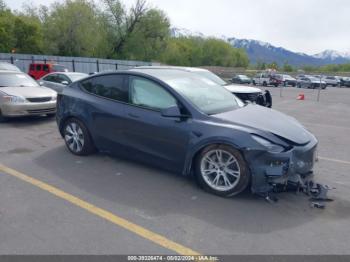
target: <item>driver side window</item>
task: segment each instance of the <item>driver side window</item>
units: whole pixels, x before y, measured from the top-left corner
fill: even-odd
[[[64,76],[66,75],[58,74],[57,77],[57,81],[55,82],[61,83],[66,81],[69,85],[71,82],[68,77]]]
[[[134,105],[143,107],[148,108],[154,110],[159,110],[168,108],[177,105],[176,99],[167,91],[161,86],[152,81],[143,78],[137,77],[132,77],[130,83],[130,90],[129,94],[130,98],[130,103]]]

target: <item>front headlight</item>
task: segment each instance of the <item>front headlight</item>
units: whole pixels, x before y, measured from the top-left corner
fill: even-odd
[[[6,102],[11,103],[22,103],[26,102],[26,99],[22,97],[16,96],[4,96],[3,98]]]
[[[252,135],[252,138],[261,145],[267,148],[268,151],[272,153],[280,153],[284,151],[286,149],[283,146],[279,145],[273,143],[268,140],[261,137],[260,136]]]
[[[53,96],[51,99],[51,101],[57,101],[57,96]]]

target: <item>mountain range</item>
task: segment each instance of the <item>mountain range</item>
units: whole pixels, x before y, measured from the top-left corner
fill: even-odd
[[[330,64],[339,64],[350,63],[350,53],[340,52],[333,50],[326,50],[318,54],[310,55],[303,53],[294,52],[282,47],[277,47],[269,43],[250,39],[238,39],[238,38],[222,36],[220,38],[230,43],[233,47],[245,49],[249,58],[251,63],[255,64],[260,61],[261,62],[270,63],[275,62],[281,65],[285,63],[295,66],[301,66],[305,65],[316,66],[320,66]],[[193,32],[187,29],[181,28],[171,28],[171,35],[174,37],[187,37],[192,36],[205,38],[206,36],[200,32]]]

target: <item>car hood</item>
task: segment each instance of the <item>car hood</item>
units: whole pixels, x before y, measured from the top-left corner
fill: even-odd
[[[262,91],[261,89],[253,87],[241,85],[226,85],[225,88],[232,93],[261,93]]]
[[[24,97],[25,98],[44,97],[52,97],[57,95],[57,93],[51,89],[44,87],[41,86],[37,87],[4,87],[0,88],[0,92],[4,93],[8,95]]]
[[[303,145],[308,143],[312,140],[312,135],[298,122],[293,118],[286,115],[275,110],[260,106],[256,105],[248,105],[239,109],[227,112],[214,115],[212,117],[226,122],[231,124],[245,127],[271,133],[279,137],[281,137],[294,143],[299,145]]]

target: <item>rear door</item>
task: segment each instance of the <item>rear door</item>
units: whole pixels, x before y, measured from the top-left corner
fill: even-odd
[[[130,148],[135,152],[135,156],[139,157],[148,162],[171,170],[182,171],[190,136],[189,126],[191,122],[191,119],[181,120],[177,118],[163,117],[160,110],[179,104],[176,98],[171,94],[162,86],[155,82],[146,78],[135,76],[129,77],[129,103],[126,107],[125,136],[125,140]]]
[[[42,71],[42,64],[35,64],[35,70],[33,74],[33,75],[36,80],[39,79],[43,76]]]
[[[82,87],[88,94],[84,99],[88,101],[81,107],[85,114],[89,116],[90,120],[90,130],[94,140],[99,145],[99,149],[107,151],[123,151],[125,144],[123,133],[125,122],[125,105],[128,100],[127,89],[127,76],[120,74],[110,74],[108,75],[97,76],[86,80],[81,83]]]

